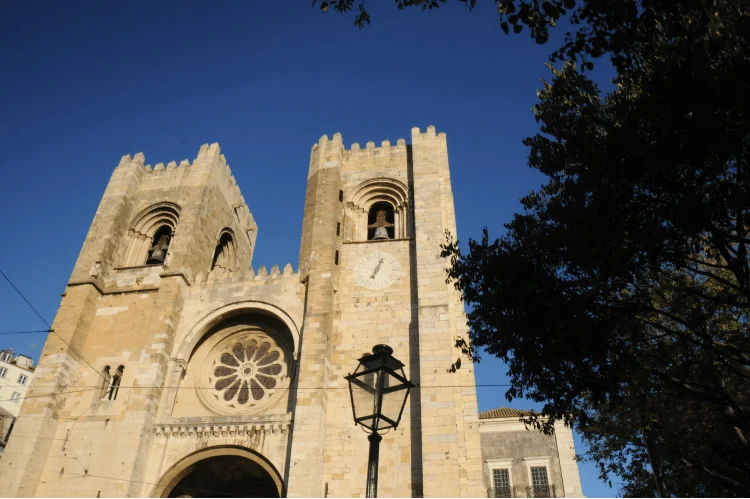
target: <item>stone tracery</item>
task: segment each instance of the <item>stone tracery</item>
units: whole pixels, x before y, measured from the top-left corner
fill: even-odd
[[[206,386],[209,390],[199,390],[199,396],[208,407],[217,412],[227,414],[254,412],[270,404],[276,399],[275,395],[285,387],[287,378],[287,369],[285,352],[272,336],[260,329],[242,331],[231,335],[218,342],[207,355],[199,377],[196,381],[198,386]]]

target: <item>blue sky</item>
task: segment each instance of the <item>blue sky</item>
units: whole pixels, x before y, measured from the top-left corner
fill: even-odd
[[[492,2],[484,2],[471,12],[457,2],[433,11],[397,10],[393,2],[369,2],[373,23],[362,32],[333,11],[323,14],[306,2],[81,2],[5,1],[0,3],[0,143],[2,235],[0,266],[51,323],[66,283],[107,181],[122,155],[143,151],[149,164],[195,158],[201,143],[219,142],[260,229],[253,266],[293,263],[296,270],[310,146],[323,134],[342,133],[345,143],[410,139],[410,128],[432,126],[447,133],[459,235],[464,244],[468,237],[480,237],[484,224],[496,236],[520,207],[519,198],[542,184],[545,178],[528,167],[522,139],[539,131],[530,109],[537,102],[536,91],[550,74],[543,64],[563,33],[555,32],[549,45],[537,46],[526,35],[504,36]],[[0,282],[0,332],[39,329],[46,327],[5,282]],[[45,335],[2,335],[2,344],[38,358]],[[614,496],[616,491],[599,482],[593,465],[581,464],[584,493],[590,497]],[[505,383],[503,363],[487,358],[476,368],[478,384]],[[480,411],[506,405],[503,388],[478,388]],[[532,403],[514,400],[513,407],[532,408]]]

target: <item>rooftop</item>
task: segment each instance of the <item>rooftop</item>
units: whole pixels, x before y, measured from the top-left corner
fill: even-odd
[[[532,414],[532,411],[526,411],[522,410],[503,407],[479,413],[479,419],[481,420],[485,419],[506,418],[518,418]]]

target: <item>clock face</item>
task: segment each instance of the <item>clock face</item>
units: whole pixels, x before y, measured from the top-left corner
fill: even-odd
[[[390,254],[377,251],[363,256],[356,265],[354,269],[354,277],[357,284],[368,289],[378,290],[386,288],[398,280],[401,269],[399,262]]]

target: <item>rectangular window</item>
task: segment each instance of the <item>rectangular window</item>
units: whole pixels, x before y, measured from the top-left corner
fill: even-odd
[[[20,375],[18,379],[18,383],[22,385],[25,385],[28,379],[26,375]]]
[[[337,223],[336,230],[336,235],[338,236],[340,235],[340,231],[341,225],[340,223]]]
[[[0,377],[5,378],[7,374],[8,369],[4,367],[0,367]]]
[[[13,392],[10,399],[13,402],[17,404],[20,402],[21,394],[18,392]]]
[[[493,492],[492,497],[503,498],[507,498],[512,497],[510,486],[510,478],[508,469],[495,469],[492,471],[493,477]]]
[[[342,202],[343,200],[343,192],[341,189],[339,192],[339,201]]]
[[[551,497],[550,493],[550,489],[548,481],[547,468],[545,467],[531,467],[531,475],[533,491],[533,497]]]
[[[339,263],[339,252],[337,249],[335,252],[335,265],[338,265]]]
[[[12,359],[12,354],[8,353],[4,353],[2,356],[2,361],[6,362],[10,362]]]

